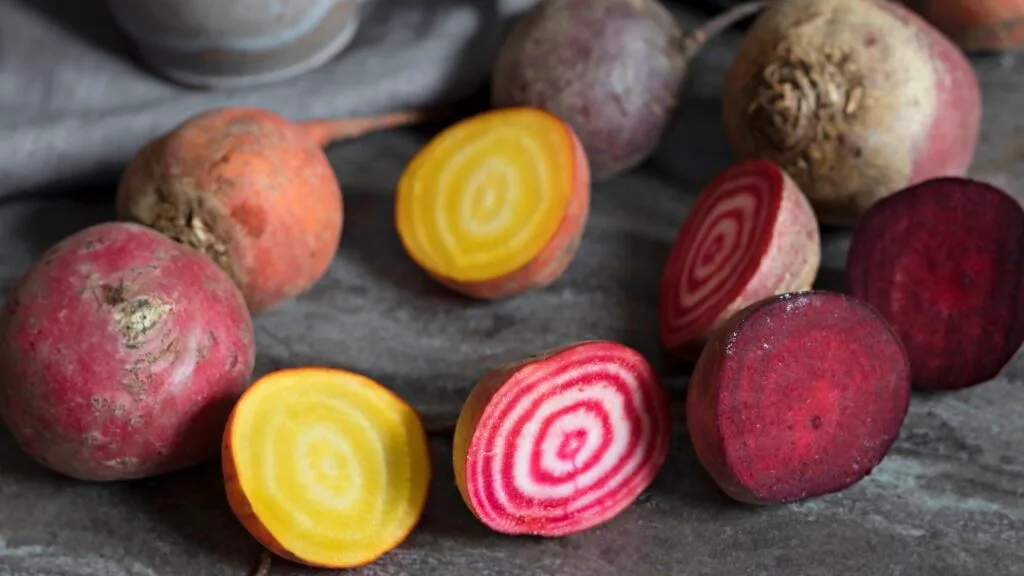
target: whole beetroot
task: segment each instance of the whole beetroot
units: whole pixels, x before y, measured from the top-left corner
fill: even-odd
[[[728,140],[738,157],[762,157],[780,164],[806,193],[822,223],[849,227],[877,200],[915,183],[939,176],[962,176],[972,162],[978,139],[981,115],[980,87],[971,65],[962,52],[926,21],[902,5],[884,0],[778,0],[758,16],[734,57],[723,92],[723,113]]]
[[[733,23],[761,9],[766,2],[750,2],[724,12],[687,35],[659,0],[543,0],[522,16],[500,48],[492,72],[491,104],[496,107],[530,106],[546,109],[570,124],[586,151],[594,180],[604,180],[642,163],[653,152],[676,111],[690,61],[708,39]]]
[[[24,275],[0,311],[0,414],[21,447],[34,459],[54,471],[83,480],[107,481],[145,477],[194,465],[217,454],[221,435],[232,407],[251,377],[255,356],[253,327],[243,296],[231,280],[211,259],[146,227],[132,223],[104,223],[79,231],[51,247]]]
[[[116,204],[118,219],[145,224],[212,257],[239,286],[252,313],[264,312],[310,289],[325,274],[336,253],[342,233],[344,214],[340,184],[323,150],[326,144],[421,121],[428,113],[420,110],[402,111],[371,117],[325,119],[293,122],[269,110],[245,106],[216,108],[199,113],[143,146],[127,166],[118,187]]]

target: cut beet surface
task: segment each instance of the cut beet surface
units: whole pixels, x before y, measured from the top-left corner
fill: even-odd
[[[718,486],[727,494],[738,501],[761,504],[786,503],[841,491],[861,480],[884,458],[898,434],[908,410],[911,387],[908,358],[896,334],[878,313],[856,298],[832,292],[815,291],[777,296],[758,302],[734,315],[708,342],[691,378],[687,401],[687,423],[697,457]]]
[[[465,503],[480,521],[496,532],[551,537],[566,536],[593,528],[619,515],[650,485],[666,459],[670,443],[669,407],[665,390],[650,364],[636,351],[615,341],[588,341],[560,347],[490,371],[477,383],[462,409],[454,435],[453,460],[456,481]]]
[[[663,273],[660,297],[660,330],[663,347],[675,357],[695,361],[709,334],[735,312],[758,300],[777,294],[810,289],[817,274],[821,257],[819,230],[811,205],[792,179],[775,164],[764,160],[750,160],[735,165],[720,173],[701,193],[680,229]]]
[[[851,293],[874,306],[900,335],[910,358],[914,386],[919,389],[940,390],[958,389],[982,383],[996,376],[1024,342],[1024,211],[1012,197],[991,185],[962,178],[940,178],[917,184],[877,203],[858,224],[853,234],[847,265]]]

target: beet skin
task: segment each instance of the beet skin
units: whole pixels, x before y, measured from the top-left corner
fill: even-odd
[[[735,55],[723,89],[723,113],[727,137],[737,157],[762,157],[776,162],[792,176],[811,201],[822,224],[850,226],[877,200],[920,181],[941,176],[963,176],[972,162],[978,140],[982,108],[979,83],[970,62],[956,46],[922,18],[901,4],[882,0],[777,0],[761,13],[748,32]]]
[[[173,239],[200,250],[215,260],[240,287],[252,313],[264,312],[310,289],[326,272],[338,248],[344,222],[341,188],[317,138],[325,132],[320,124],[313,132],[270,111],[257,108],[234,107],[209,110],[197,115],[143,147],[125,170],[117,192],[117,218],[153,227]]]
[[[25,453],[50,469],[77,479],[103,481],[140,478],[187,467],[215,456],[231,408],[249,382],[255,357],[253,327],[242,295],[230,278],[207,257],[146,227],[131,223],[104,223],[77,232],[51,247],[25,274],[0,311],[0,414]]]
[[[780,295],[757,302],[733,316],[707,344],[691,376],[686,405],[687,424],[696,454],[713,480],[727,495],[739,501],[758,504],[780,504],[842,491],[864,478],[880,463],[897,437],[908,410],[911,389],[909,361],[898,336],[875,310],[853,297],[832,292],[810,291]]]
[[[1024,343],[1024,211],[1014,198],[989,184],[962,178],[940,178],[923,182],[878,202],[864,217],[853,232],[847,264],[851,293],[874,306],[898,332],[909,354],[915,388],[933,390],[959,389],[982,383],[996,376]]]

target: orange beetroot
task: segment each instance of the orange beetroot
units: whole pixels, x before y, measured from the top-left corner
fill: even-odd
[[[202,254],[139,224],[117,222],[96,225],[71,235],[54,245],[29,269],[11,293],[0,315],[0,413],[19,444],[31,457],[55,471],[78,479],[104,481],[140,478],[187,467],[215,456],[227,417],[252,375],[255,354],[253,327],[241,293],[221,269]]]
[[[195,116],[143,147],[124,172],[117,194],[117,217],[145,224],[212,257],[240,287],[252,313],[265,311],[309,289],[325,273],[338,248],[343,224],[343,206],[340,185],[321,147],[332,141],[354,137],[369,131],[412,123],[424,118],[420,112],[401,112],[377,117],[330,120],[293,123],[266,109],[241,107],[214,109]]]

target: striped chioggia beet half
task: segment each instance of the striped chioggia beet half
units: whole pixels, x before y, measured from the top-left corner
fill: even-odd
[[[562,347],[489,371],[474,388],[462,409],[455,431],[453,456],[456,481],[464,501],[480,521],[496,532],[554,537],[581,532],[608,521],[628,507],[653,480],[667,457],[670,441],[670,422],[667,395],[656,373],[642,354],[622,344],[608,341],[588,341]]]
[[[766,160],[748,160],[734,165],[719,174],[700,194],[681,227],[668,259],[661,282],[660,307],[660,328],[662,345],[673,355],[688,360],[695,360],[709,334],[732,314],[754,302],[776,294],[810,289],[818,272],[821,256],[819,229],[812,207],[795,183],[780,167]]]

